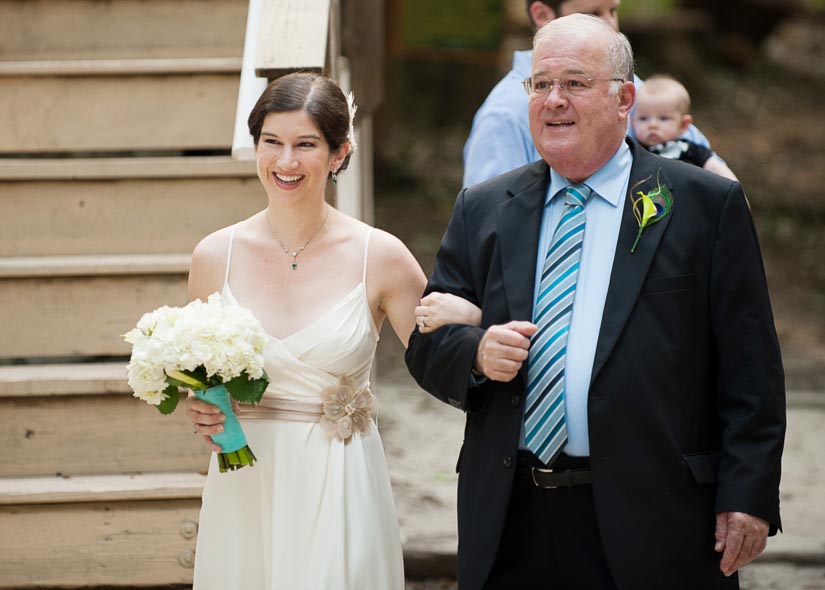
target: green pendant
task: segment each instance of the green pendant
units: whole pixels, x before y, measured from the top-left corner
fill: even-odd
[[[293,262],[295,263],[291,263],[293,264],[291,265],[293,270],[296,270],[297,268],[297,263]]]

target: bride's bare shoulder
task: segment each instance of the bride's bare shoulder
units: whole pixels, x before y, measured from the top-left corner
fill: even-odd
[[[379,263],[391,263],[406,258],[411,258],[412,254],[403,242],[393,234],[377,228],[373,228],[370,239],[370,257],[375,257],[374,260]]]
[[[408,248],[399,238],[385,231],[375,228],[371,234],[368,258],[368,276],[384,281],[389,285],[399,281],[404,282],[412,281],[417,283],[423,280],[424,276],[418,263]]]
[[[216,231],[203,238],[196,246],[192,253],[189,277],[189,290],[190,298],[204,298],[213,292],[222,290],[230,236],[233,225]]]
[[[220,229],[204,237],[196,246],[192,254],[193,260],[197,259],[200,261],[213,261],[225,257],[229,246],[229,239],[233,226],[229,226]]]

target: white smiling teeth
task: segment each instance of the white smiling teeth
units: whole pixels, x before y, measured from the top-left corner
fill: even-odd
[[[302,178],[302,176],[301,175],[291,176],[287,176],[281,175],[276,173],[275,175],[280,181],[288,183],[292,183],[296,182]]]

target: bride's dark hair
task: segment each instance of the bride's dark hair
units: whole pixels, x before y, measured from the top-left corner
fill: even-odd
[[[331,151],[335,151],[344,143],[350,141],[350,118],[349,107],[345,96],[337,84],[327,77],[312,72],[299,72],[286,75],[275,80],[268,85],[254,106],[248,119],[248,127],[256,146],[258,145],[264,120],[271,113],[289,112],[302,110],[306,112],[321,132]],[[338,172],[346,170],[351,154],[351,150],[338,170]]]

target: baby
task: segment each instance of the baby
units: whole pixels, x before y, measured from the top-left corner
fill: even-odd
[[[690,97],[685,87],[672,77],[665,75],[657,75],[649,78],[637,91],[635,110],[632,121],[634,133],[638,141],[650,151],[659,155],[692,163],[731,180],[738,180],[728,166],[709,149],[678,137],[692,124],[692,117],[689,113],[690,107]]]

